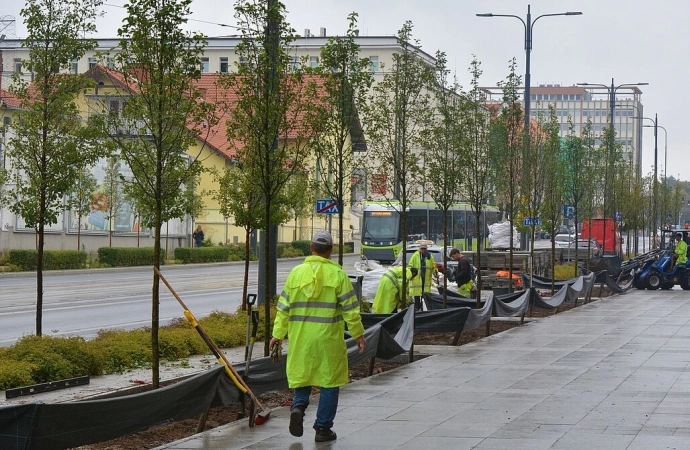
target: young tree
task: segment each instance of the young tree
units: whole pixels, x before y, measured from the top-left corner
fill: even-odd
[[[180,209],[184,199],[184,188],[202,169],[197,155],[190,156],[186,152],[205,137],[201,132],[211,129],[214,122],[211,103],[203,101],[195,82],[202,75],[200,58],[206,42],[201,35],[186,32],[182,29],[190,12],[191,0],[133,0],[126,5],[127,17],[119,30],[121,52],[115,55],[115,63],[131,90],[123,94],[124,100],[120,115],[106,112],[103,116],[109,136],[122,158],[132,171],[132,177],[126,182],[129,196],[135,199],[139,210],[150,214],[147,221],[154,231],[154,268],[159,270],[161,254],[161,229],[164,222],[180,216]],[[152,342],[152,383],[155,389],[159,384],[159,277],[154,270],[152,294],[151,338]],[[113,132],[118,129],[132,130],[126,134]]]
[[[252,180],[251,176],[239,165],[227,166],[223,173],[215,172],[213,177],[219,188],[213,193],[213,198],[219,203],[221,215],[227,220],[232,216],[235,226],[242,227],[245,231],[245,270],[243,282],[242,311],[246,310],[247,306],[246,301],[248,285],[250,254],[250,236],[252,232],[260,227],[263,214],[263,194]]]
[[[288,53],[290,44],[295,38],[294,31],[285,21],[285,6],[277,0],[239,0],[235,6],[235,16],[243,37],[235,50],[243,63],[238,65],[238,73],[230,75],[223,82],[238,100],[230,111],[227,123],[228,139],[235,146],[236,158],[252,176],[254,182],[262,194],[264,210],[260,227],[267,231],[262,243],[266,257],[262,270],[265,277],[264,294],[265,329],[270,331],[270,302],[276,292],[275,271],[271,269],[275,262],[270,256],[276,247],[272,230],[285,219],[275,213],[281,209],[283,189],[293,175],[303,170],[310,155],[308,139],[312,134],[307,116],[316,94],[316,85],[313,79],[305,78],[303,71],[292,59]],[[264,355],[269,355],[269,341],[265,340]]]
[[[59,2],[48,0],[27,0],[21,13],[25,20],[28,36],[21,44],[29,49],[29,59],[22,62],[22,67],[33,74],[31,85],[22,79],[20,73],[15,73],[10,91],[20,102],[20,111],[13,123],[14,135],[9,139],[7,155],[12,164],[14,189],[8,193],[13,199],[8,203],[10,210],[23,218],[27,226],[34,228],[37,234],[37,278],[36,335],[42,335],[43,271],[43,261],[46,225],[57,223],[58,217],[65,209],[65,199],[79,177],[81,167],[95,162],[99,153],[98,146],[88,145],[90,134],[80,115],[76,100],[79,94],[91,84],[84,76],[67,74],[70,63],[97,46],[94,39],[83,39],[83,35],[95,32],[95,20],[101,0],[66,0]]]
[[[122,181],[120,171],[121,166],[120,161],[117,156],[112,156],[108,158],[104,173],[104,178],[99,191],[99,194],[102,200],[105,214],[105,218],[108,222],[109,246],[112,247],[112,239],[114,224],[114,219],[119,216],[125,201],[122,186]]]
[[[408,20],[398,32],[398,40],[403,50],[393,55],[393,65],[385,75],[382,81],[374,86],[370,94],[365,111],[366,123],[372,170],[371,184],[379,194],[392,204],[397,202],[401,219],[403,234],[407,233],[407,209],[411,202],[418,197],[426,175],[425,164],[420,148],[423,130],[430,121],[432,113],[432,97],[429,89],[433,86],[433,67],[419,57],[420,43],[412,38],[412,23]],[[405,249],[403,248],[402,264],[405,271],[407,262]],[[403,292],[407,292],[407,280],[403,278]]]
[[[531,218],[529,230],[530,228],[530,281],[534,271],[534,247],[536,218],[540,218],[544,206],[545,186],[548,178],[554,176],[546,170],[554,165],[549,160],[559,157],[560,149],[560,124],[557,118],[554,105],[549,105],[549,117],[539,117],[536,124],[531,122],[530,142],[526,149],[526,163],[524,164],[522,186],[525,216]]]
[[[495,166],[498,171],[496,179],[497,192],[501,193],[504,209],[507,213],[510,227],[509,254],[509,280],[512,280],[514,241],[513,231],[515,220],[521,211],[521,184],[524,176],[523,171],[525,149],[524,144],[524,131],[523,113],[518,94],[518,90],[521,84],[521,78],[516,72],[517,65],[514,57],[510,62],[509,67],[510,72],[505,81],[497,83],[503,90],[503,105],[495,124],[492,142],[496,147],[492,150]],[[509,286],[512,292],[512,281]]]
[[[491,193],[491,187],[495,180],[495,167],[491,162],[490,128],[491,120],[490,112],[486,107],[486,94],[479,84],[479,79],[482,73],[479,62],[474,55],[468,72],[472,75],[471,88],[467,94],[463,119],[464,129],[469,138],[463,141],[467,146],[463,150],[466,156],[462,176],[465,196],[470,205],[474,216],[475,232],[477,239],[477,258],[475,262],[476,267],[481,268],[481,261],[482,241],[479,239],[485,226],[482,221],[483,212]],[[481,292],[482,286],[481,270],[478,270],[477,279],[477,292]],[[478,306],[481,299],[477,296]]]
[[[363,137],[360,132],[358,110],[365,100],[365,95],[373,80],[368,59],[359,57],[360,48],[356,41],[357,31],[357,14],[353,12],[348,16],[349,26],[344,37],[331,37],[321,50],[320,65],[316,72],[322,79],[323,84],[319,90],[319,96],[311,118],[314,122],[314,128],[319,131],[313,135],[310,142],[323,170],[319,171],[321,186],[330,198],[334,199],[338,206],[338,233],[343,243],[343,225],[344,213],[351,181],[355,174],[354,153],[363,142]],[[338,264],[343,265],[343,247],[341,244],[338,254]]]
[[[82,167],[79,176],[76,181],[69,196],[69,206],[77,216],[77,251],[82,247],[80,242],[82,218],[90,213],[93,201],[93,195],[97,187],[97,182],[90,169]]]
[[[437,51],[436,58],[435,77],[432,89],[434,96],[434,116],[426,129],[422,131],[422,139],[421,144],[426,162],[426,191],[435,202],[437,206],[443,213],[443,248],[448,244],[448,220],[450,208],[459,200],[459,196],[462,189],[462,180],[461,171],[466,163],[465,144],[467,130],[463,116],[464,100],[462,96],[461,88],[457,82],[449,84],[448,79],[450,72],[447,67],[446,54]],[[447,282],[444,276],[443,307],[446,307],[447,293],[446,295]],[[443,251],[443,267],[447,267],[447,252]]]

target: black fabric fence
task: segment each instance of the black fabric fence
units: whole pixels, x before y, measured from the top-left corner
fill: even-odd
[[[182,381],[156,390],[113,398],[52,404],[39,402],[4,407],[0,408],[0,450],[54,450],[74,447],[107,440],[136,432],[160,424],[198,416],[213,406],[222,404],[226,405],[238,402],[242,394],[225,373],[223,365],[216,365],[206,371]],[[367,347],[363,354],[359,354],[355,339],[346,339],[349,365],[354,366],[374,358],[388,359],[409,352],[412,345],[414,329],[414,309],[409,309],[399,315],[395,322],[387,321],[370,326],[365,332]],[[276,364],[269,357],[251,361],[247,383],[257,396],[267,392],[288,387],[285,369],[286,355]],[[244,375],[245,363],[233,365],[240,375]],[[387,331],[394,328],[394,332]]]

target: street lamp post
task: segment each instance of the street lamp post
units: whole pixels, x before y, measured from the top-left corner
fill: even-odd
[[[606,163],[604,181],[603,201],[604,205],[604,223],[603,236],[604,254],[606,246],[605,241],[606,241],[607,199],[608,183],[610,162],[613,157],[615,140],[614,129],[615,94],[618,89],[625,87],[648,85],[646,82],[636,83],[629,83],[621,84],[616,86],[613,78],[612,78],[610,87],[604,84],[582,83],[577,83],[577,85],[587,87],[601,87],[607,90],[609,98],[609,103],[610,115],[609,122],[611,129],[608,146],[608,156],[606,159]],[[613,250],[616,254],[616,243],[614,242]],[[614,230],[616,221],[614,216]]]
[[[558,16],[567,16],[582,15],[581,11],[573,11],[558,13],[545,14],[538,16],[533,20],[531,14],[531,5],[528,4],[528,8],[526,21],[517,15],[488,13],[476,14],[477,17],[509,17],[517,19],[523,24],[524,30],[524,45],[526,57],[525,70],[524,107],[524,130],[525,140],[524,149],[525,155],[530,142],[530,105],[531,99],[530,86],[531,88],[530,58],[532,47],[532,40],[533,28],[536,21],[543,17]]]
[[[658,122],[658,114],[656,114],[654,119],[647,117],[642,117],[643,120],[649,120],[653,122],[654,134],[654,169],[653,192],[653,203],[652,207],[653,211],[652,224],[652,246],[656,238],[658,207],[658,199],[657,195],[658,190],[657,186],[658,182],[658,130],[659,127]]]

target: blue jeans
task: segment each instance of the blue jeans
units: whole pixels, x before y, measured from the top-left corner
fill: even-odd
[[[327,388],[320,388],[320,395],[316,418],[313,428],[325,428],[329,429],[333,427],[333,421],[337,411],[339,392],[339,387]],[[304,386],[306,387],[295,388],[293,400],[290,409],[294,409],[297,405],[306,409],[309,404],[309,398],[311,394],[312,386]]]

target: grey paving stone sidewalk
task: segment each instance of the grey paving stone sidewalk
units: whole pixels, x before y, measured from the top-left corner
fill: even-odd
[[[673,290],[669,291],[633,291],[555,315],[461,347],[419,347],[418,351],[435,355],[397,369],[342,387],[340,405],[334,429],[338,434],[337,442],[317,444],[310,426],[315,417],[315,401],[307,411],[304,437],[294,438],[288,432],[288,407],[275,410],[267,423],[250,429],[244,421],[220,427],[158,449],[324,449],[496,449],[611,449],[645,450],[690,448],[690,373],[687,369],[690,358],[690,291]]]

